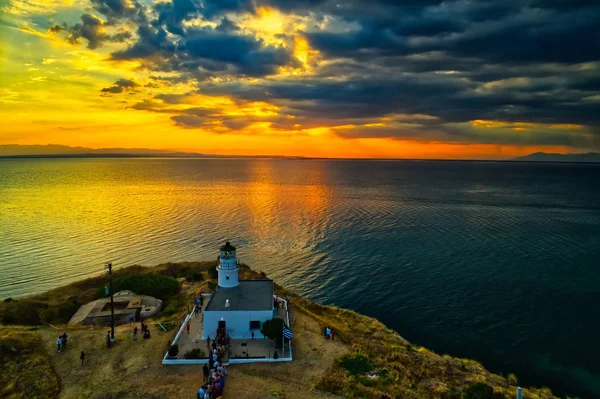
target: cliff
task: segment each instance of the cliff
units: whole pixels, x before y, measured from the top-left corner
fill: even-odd
[[[43,324],[40,329],[13,325],[2,327],[0,335],[39,341],[39,347],[28,345],[42,364],[48,364],[34,373],[24,374],[0,373],[0,386],[6,386],[2,396],[21,398],[192,398],[200,383],[202,373],[198,366],[163,366],[160,362],[193,297],[201,292],[209,292],[214,286],[214,262],[195,262],[191,263],[170,263],[152,268],[132,267],[115,272],[114,278],[140,276],[140,282],[149,272],[180,281],[180,291],[166,299],[166,310],[156,319],[148,321],[153,333],[151,340],[132,341],[130,325],[117,326],[115,337],[117,342],[113,348],[106,349],[103,338],[107,327],[75,327],[60,325],[79,304],[95,297],[104,285],[104,279],[100,277],[79,282],[36,296],[0,304],[0,318],[6,323]],[[516,377],[511,375],[507,378],[489,372],[477,362],[434,353],[424,348],[413,345],[375,319],[347,310],[313,303],[276,285],[278,295],[291,295],[291,322],[294,333],[294,361],[286,363],[231,365],[225,391],[226,398],[337,398],[342,397],[379,398],[513,398],[516,388]],[[65,351],[56,354],[56,337],[64,327],[68,333],[70,343]],[[524,398],[555,398],[548,389],[524,389]],[[0,364],[16,371],[15,359],[0,351]],[[337,332],[335,342],[323,339],[322,330],[327,324]],[[241,278],[249,279],[265,277],[244,265]],[[81,350],[86,352],[84,367],[80,366],[79,357]],[[36,384],[34,380],[43,378],[46,384]],[[157,322],[169,329],[165,333]]]

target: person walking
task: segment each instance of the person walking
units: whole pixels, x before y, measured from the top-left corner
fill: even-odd
[[[62,342],[62,338],[63,337],[59,336],[57,342],[57,352],[61,353]]]
[[[203,368],[204,384],[207,380],[209,375],[209,370],[207,365],[205,364],[204,364]]]
[[[81,363],[82,368],[84,365],[85,354],[84,351],[81,351],[80,357]]]
[[[133,340],[136,341],[137,339],[137,334],[138,330],[137,326],[134,326],[133,333]]]
[[[188,321],[186,328],[188,336],[190,332],[190,324]]]
[[[210,347],[211,341],[210,335],[208,335],[206,340],[207,342],[207,346],[210,351]]]

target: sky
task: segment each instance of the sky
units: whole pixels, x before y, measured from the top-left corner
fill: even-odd
[[[600,151],[600,3],[596,0],[403,0],[169,0],[0,0],[0,144],[57,144],[97,148],[110,147],[170,149],[219,154],[368,158],[434,158],[503,159],[539,151],[569,153]]]

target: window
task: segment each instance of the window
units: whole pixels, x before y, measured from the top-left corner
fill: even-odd
[[[229,280],[230,278],[230,276],[228,275],[226,275],[226,280]]]
[[[256,320],[257,321],[250,321],[250,330],[255,330],[260,329],[260,321]]]

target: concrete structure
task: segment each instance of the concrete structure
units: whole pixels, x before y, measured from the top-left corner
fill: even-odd
[[[218,286],[209,301],[204,312],[204,331],[203,338],[209,336],[216,337],[217,328],[224,328],[231,338],[250,338],[253,332],[256,338],[263,337],[260,331],[263,323],[274,317],[274,286],[272,280],[244,280],[240,281],[238,277],[239,269],[236,259],[236,248],[227,242],[220,248],[219,263],[217,267],[218,275]]]
[[[141,320],[154,315],[161,311],[163,307],[162,301],[156,298],[148,296],[138,295],[130,291],[121,291],[113,294],[114,304],[115,324],[123,324]],[[68,324],[97,325],[110,325],[111,319],[110,296],[82,305],[70,320]]]

